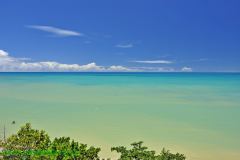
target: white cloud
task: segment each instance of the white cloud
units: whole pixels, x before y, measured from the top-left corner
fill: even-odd
[[[118,66],[113,66],[115,65],[111,66],[108,68],[108,70],[113,71],[134,71],[134,69],[126,68],[128,67]]]
[[[175,72],[176,70],[174,68],[170,67],[135,67],[131,68],[137,70],[135,71],[146,72]]]
[[[137,60],[135,61],[130,61],[132,62],[139,63],[152,64],[169,64],[174,63],[172,61],[164,60]]]
[[[113,65],[108,67],[100,66],[98,66],[95,62],[84,65],[74,64],[68,64],[60,63],[52,61],[32,62],[25,58],[18,58],[12,57],[6,52],[2,50],[0,50],[0,71],[3,72],[67,72],[96,71],[108,72],[115,71],[119,72],[122,71],[132,71],[134,70],[126,67]]]
[[[75,31],[63,29],[50,26],[38,25],[31,25],[26,27],[30,28],[35,29],[51,33],[54,35],[63,37],[72,36],[83,36],[83,34]]]
[[[171,67],[142,67],[144,66],[138,67],[125,67],[120,65],[104,66],[100,66],[93,62],[88,64],[83,65],[75,64],[66,64],[53,61],[47,61],[33,62],[31,59],[27,58],[18,58],[10,56],[6,51],[2,50],[0,50],[0,72],[89,72],[87,71],[92,72],[90,71],[97,72],[175,72],[175,69]],[[192,69],[188,67],[183,67],[181,71],[189,71]]]
[[[133,44],[117,44],[116,47],[121,48],[132,48],[133,46]]]
[[[20,71],[51,71],[55,72],[68,71],[76,71],[74,72],[81,71],[100,71],[105,69],[100,66],[98,66],[94,63],[90,63],[86,65],[70,64],[64,64],[56,62],[52,62],[51,61],[47,62],[38,62],[28,63],[24,62],[20,63],[20,64],[17,69],[20,69]]]
[[[8,53],[2,50],[0,50],[0,57],[7,57],[8,55]]]
[[[194,70],[190,67],[183,67],[181,70],[181,71],[186,72],[192,72]]]

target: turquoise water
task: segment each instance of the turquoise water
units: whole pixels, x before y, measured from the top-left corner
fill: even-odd
[[[8,135],[14,132],[22,125],[27,122],[31,122],[34,127],[46,130],[52,136],[70,136],[79,141],[85,143],[103,148],[101,155],[104,157],[111,157],[115,158],[118,156],[110,152],[110,147],[118,145],[127,145],[132,142],[142,140],[152,149],[159,150],[163,147],[186,154],[188,159],[201,160],[240,160],[240,74],[234,73],[0,73],[0,125],[6,124]],[[12,120],[16,120],[16,125],[11,125]]]

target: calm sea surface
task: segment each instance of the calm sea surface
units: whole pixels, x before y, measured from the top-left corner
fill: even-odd
[[[143,140],[150,149],[161,150],[162,146],[174,152],[177,151],[186,154],[189,160],[240,160],[240,74],[235,73],[116,73],[0,73],[0,133],[2,138],[2,128],[5,123],[8,135],[16,131],[22,125],[27,122],[31,122],[33,127],[46,130],[51,137],[58,136],[69,136],[83,143],[100,147],[103,149],[101,153],[102,157],[116,157],[116,155],[110,152],[110,146],[127,145],[135,141]],[[16,121],[16,125],[11,125],[12,120]]]

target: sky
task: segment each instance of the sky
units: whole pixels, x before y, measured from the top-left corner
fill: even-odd
[[[240,0],[118,0],[20,0],[0,0],[0,71],[117,71],[133,71],[188,72],[192,71],[199,72],[240,72],[240,66]]]

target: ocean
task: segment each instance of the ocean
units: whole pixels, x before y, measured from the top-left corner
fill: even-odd
[[[3,126],[6,125],[6,133],[9,135],[15,132],[23,125],[27,122],[30,122],[34,128],[46,130],[51,137],[69,136],[80,142],[102,148],[101,156],[105,158],[109,157],[116,158],[117,154],[111,153],[110,148],[114,146],[124,145],[128,147],[130,143],[142,140],[149,149],[153,149],[160,152],[163,147],[174,152],[184,153],[189,160],[240,160],[240,73],[0,73],[0,136],[2,137]],[[16,121],[16,124],[11,124],[12,121]]]

